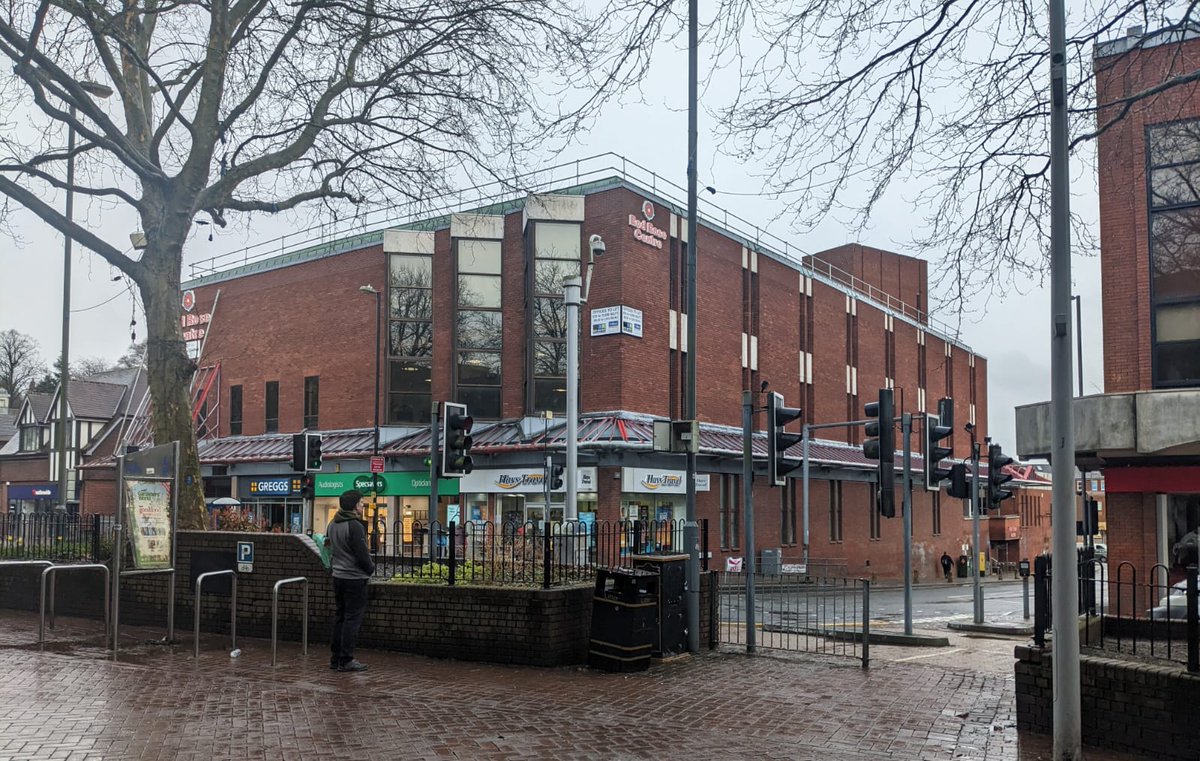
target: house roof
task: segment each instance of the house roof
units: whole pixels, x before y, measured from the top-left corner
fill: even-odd
[[[120,410],[120,403],[127,390],[127,385],[86,380],[72,380],[68,387],[68,402],[72,415],[77,419],[87,419],[108,420]]]
[[[50,393],[45,393],[31,392],[26,395],[26,403],[28,403],[36,420],[45,423],[50,412],[54,394]]]
[[[12,438],[16,435],[18,429],[16,424],[19,416],[19,410],[8,410],[0,413],[0,445]]]

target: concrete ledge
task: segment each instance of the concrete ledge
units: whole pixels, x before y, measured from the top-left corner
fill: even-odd
[[[956,622],[948,622],[947,628],[956,631],[1003,635],[1024,636],[1032,636],[1034,628],[1032,624],[1020,623],[986,623],[980,624]]]

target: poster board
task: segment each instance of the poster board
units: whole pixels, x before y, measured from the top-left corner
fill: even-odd
[[[124,519],[130,537],[134,567],[140,569],[171,568],[173,530],[172,519],[172,507],[173,482],[164,480],[152,479],[125,479],[124,484],[125,510]]]

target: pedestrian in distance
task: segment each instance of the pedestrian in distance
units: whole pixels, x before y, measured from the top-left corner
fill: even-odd
[[[335,598],[335,616],[332,634],[330,668],[344,672],[364,671],[368,667],[354,658],[354,651],[359,631],[367,606],[367,586],[375,568],[368,549],[366,532],[363,521],[364,501],[361,493],[354,489],[343,492],[339,499],[340,508],[327,530],[327,539],[332,551],[331,563]]]
[[[952,579],[953,560],[948,553],[944,552],[940,560],[941,565],[946,582],[950,583]]]

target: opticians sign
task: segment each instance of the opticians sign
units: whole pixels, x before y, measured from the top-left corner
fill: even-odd
[[[686,494],[686,471],[663,470],[640,468],[622,468],[622,491],[630,493]],[[709,474],[696,474],[696,492],[709,491]]]

